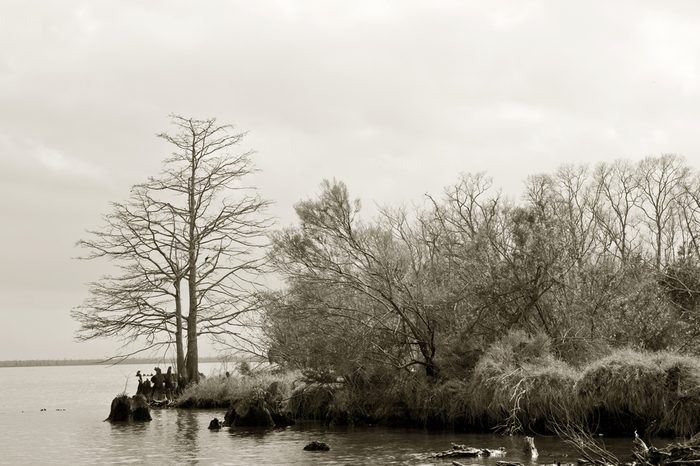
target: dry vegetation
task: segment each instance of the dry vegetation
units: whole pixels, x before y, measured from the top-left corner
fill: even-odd
[[[636,430],[652,435],[658,433],[690,437],[700,429],[700,362],[695,358],[664,352],[655,353],[625,349],[612,351],[607,356],[576,368],[554,356],[549,338],[542,334],[530,335],[515,330],[487,349],[475,368],[462,378],[432,382],[415,373],[396,377],[382,376],[376,373],[348,380],[325,380],[311,378],[300,373],[238,375],[231,378],[209,378],[187,389],[178,402],[179,406],[195,408],[227,408],[237,402],[262,398],[268,399],[273,386],[281,409],[297,419],[317,420],[338,424],[372,424],[452,427],[461,429],[496,430],[506,433],[557,432],[565,425],[582,426],[589,430],[611,434],[630,434]]]

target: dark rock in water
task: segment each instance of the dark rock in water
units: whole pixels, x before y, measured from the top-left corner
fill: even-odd
[[[151,421],[152,419],[149,408],[148,403],[145,396],[140,394],[132,396],[131,400],[132,420],[141,422],[146,421]]]
[[[278,413],[273,412],[271,415],[276,427],[284,427],[294,425],[295,421],[291,413],[292,412]]]
[[[235,408],[231,407],[225,414],[225,416],[223,424],[224,427],[230,427],[234,425],[234,421],[236,417],[236,412]]]
[[[218,430],[222,428],[221,420],[220,422],[218,419],[219,418],[216,418],[212,419],[208,427],[209,430]]]
[[[233,426],[240,427],[275,427],[275,424],[269,411],[264,405],[265,404],[259,402],[254,404],[250,404],[242,408],[240,406],[236,411],[236,416],[233,421]]]
[[[142,395],[136,395],[130,399],[127,395],[121,395],[114,398],[111,404],[110,413],[106,420],[112,422],[145,421],[149,421],[152,419],[150,413],[145,397]]]
[[[131,410],[130,398],[126,395],[121,395],[114,398],[111,404],[110,413],[107,420],[111,422],[125,422],[129,421]]]
[[[327,444],[323,442],[316,441],[312,441],[312,442],[306,445],[303,449],[306,451],[329,451],[331,447]]]

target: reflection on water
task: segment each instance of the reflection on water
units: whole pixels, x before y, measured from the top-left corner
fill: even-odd
[[[199,417],[194,411],[176,410],[176,424],[177,428],[175,438],[176,445],[181,447],[176,451],[179,453],[178,458],[191,464],[198,464],[199,452],[197,439],[200,431],[200,426]]]
[[[150,423],[112,424],[103,421],[107,416],[112,398],[124,385],[126,379],[129,384],[139,366],[116,366],[108,368],[93,367],[0,368],[0,464],[138,464],[157,465],[166,464],[295,465],[392,464],[451,465],[451,459],[438,460],[430,458],[431,453],[450,448],[451,442],[486,448],[506,447],[509,451],[505,459],[527,463],[531,461],[521,452],[521,438],[401,429],[361,428],[355,429],[343,428],[329,429],[316,425],[304,425],[275,430],[237,429],[208,430],[209,421],[214,417],[223,418],[224,411],[152,410],[153,419]],[[538,437],[536,441],[540,454],[538,463],[575,462],[577,454],[564,443],[551,437]],[[631,445],[630,439],[613,439],[606,446],[623,458],[628,458]],[[331,445],[330,452],[305,452],[303,446],[313,440],[323,441]],[[460,460],[465,464],[495,466],[495,458]],[[127,390],[135,392],[135,378]]]

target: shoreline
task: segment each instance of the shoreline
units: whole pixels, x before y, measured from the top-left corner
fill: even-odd
[[[152,358],[130,358],[119,362],[112,362],[105,359],[46,359],[24,360],[4,360],[0,361],[0,368],[27,367],[52,367],[75,366],[92,366],[101,365],[105,366],[120,365],[151,364],[163,364],[164,359]],[[224,363],[225,361],[219,358],[213,357],[203,357],[198,360],[202,363]]]

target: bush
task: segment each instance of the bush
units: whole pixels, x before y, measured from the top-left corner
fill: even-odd
[[[548,423],[569,418],[577,415],[578,408],[576,403],[572,403],[573,387],[577,379],[575,371],[567,364],[551,355],[551,342],[547,337],[541,334],[530,336],[520,331],[510,333],[487,349],[475,369],[469,382],[471,389],[468,411],[472,423],[490,425],[495,425],[509,433],[521,433],[526,430],[549,430]]]
[[[334,385],[315,383],[305,384],[298,387],[292,392],[287,405],[289,411],[295,419],[326,420],[330,410],[330,405],[338,388],[337,384]]]
[[[472,371],[441,381],[429,380],[420,372],[401,371],[381,366],[366,368],[341,378],[329,372],[294,372],[204,379],[200,384],[187,388],[177,402],[180,407],[205,408],[235,408],[237,414],[242,415],[252,407],[265,407],[273,417],[289,414],[295,419],[317,420],[337,424],[375,424],[432,427],[491,429],[495,426],[509,433],[531,431],[537,432],[554,431],[558,425],[572,421],[587,428],[618,435],[629,434],[635,430],[650,435],[656,433],[687,436],[700,430],[700,360],[667,352],[654,353],[630,350],[618,350],[577,370],[554,355],[554,350],[549,338],[541,334],[529,335],[516,330],[487,348]]]
[[[665,352],[659,353],[651,353],[628,350],[618,350],[609,356],[593,363],[586,368],[576,386],[577,395],[585,407],[589,416],[599,418],[604,429],[619,431],[621,426],[630,431],[642,428],[653,423],[663,433],[685,436],[692,435],[700,429],[700,363],[697,359]]]
[[[188,386],[176,401],[176,406],[186,408],[228,408],[235,403],[253,403],[263,398],[273,411],[286,410],[286,401],[291,394],[294,381],[298,376],[294,371],[286,374],[257,374],[248,376],[212,377],[201,380],[200,383]]]

